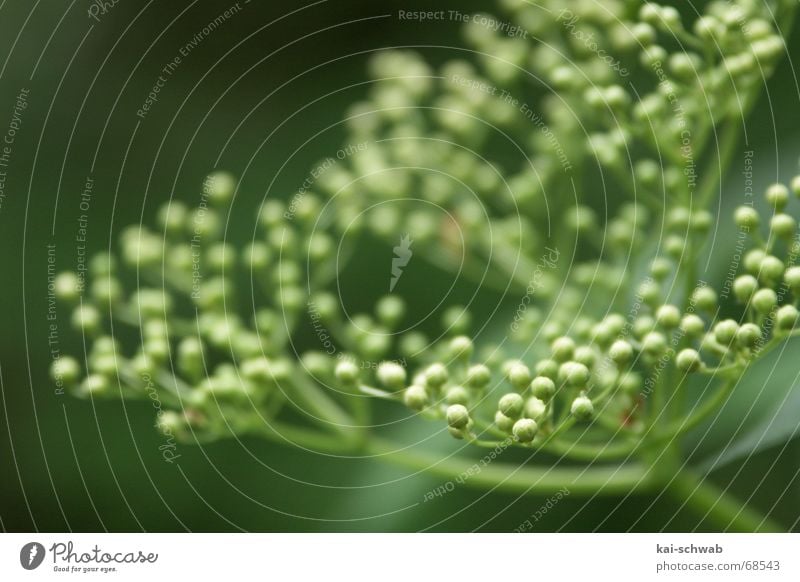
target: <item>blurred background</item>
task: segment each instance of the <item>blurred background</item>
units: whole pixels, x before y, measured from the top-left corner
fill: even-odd
[[[21,92],[28,102],[11,150],[0,211],[0,392],[0,528],[6,531],[418,531],[511,531],[547,500],[459,487],[436,501],[423,502],[424,495],[443,480],[369,460],[339,460],[255,439],[179,448],[180,463],[165,464],[158,448],[164,440],[153,427],[153,408],[147,403],[83,401],[55,394],[48,372],[52,349],[78,353],[80,337],[69,332],[68,311],[58,311],[58,345],[48,340],[47,256],[54,256],[59,270],[75,267],[78,216],[88,214],[86,246],[89,253],[109,248],[121,227],[137,222],[153,223],[157,206],[171,197],[196,205],[204,175],[217,166],[243,177],[228,225],[233,237],[252,233],[256,210],[266,195],[289,199],[318,160],[335,154],[345,135],[339,122],[348,106],[366,94],[364,69],[370,52],[387,47],[417,47],[433,64],[445,61],[461,43],[457,22],[399,22],[396,10],[430,9],[428,3],[409,1],[234,2],[230,0],[119,2],[0,1],[0,129],[5,129]],[[773,441],[751,443],[752,454],[733,460],[712,474],[711,480],[787,525],[794,523],[800,506],[800,440],[792,440],[800,417],[800,402],[784,400],[798,373],[789,366],[779,368],[755,410],[745,390],[728,405],[729,424],[717,423],[696,451],[699,463],[713,458],[714,448],[733,431],[754,431],[780,407],[781,431]],[[538,531],[651,531],[663,528],[665,515],[676,515],[669,529],[713,528],[672,499],[633,495],[629,498],[565,498],[535,526]],[[787,59],[771,81],[748,126],[746,149],[755,151],[755,188],[796,173],[800,124],[795,73]],[[164,67],[188,45],[191,49],[167,78],[150,110],[138,115]],[[486,10],[486,2],[439,0],[435,9]],[[198,40],[197,33],[227,10],[234,12],[213,33]],[[709,264],[707,280],[724,279],[728,260]],[[434,438],[432,448],[449,452],[457,447],[450,438]],[[79,207],[87,179],[94,180],[88,211]],[[434,285],[440,275],[432,270],[408,274]],[[734,164],[729,187],[742,189],[741,166]],[[355,273],[364,283],[364,303],[374,298],[368,275]],[[402,431],[432,431],[431,426],[405,424]],[[797,59],[800,38],[795,34],[788,52]],[[783,362],[798,361],[795,347],[782,354]],[[396,413],[389,407],[379,412],[388,420]],[[759,369],[749,382],[759,388]],[[717,211],[729,215],[724,199]],[[365,252],[392,253],[379,247]],[[760,365],[768,371],[775,360]]]

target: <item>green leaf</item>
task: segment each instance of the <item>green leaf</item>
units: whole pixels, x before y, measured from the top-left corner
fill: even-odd
[[[800,435],[800,379],[796,366],[785,365],[789,362],[796,362],[800,356],[800,343],[794,341],[758,363],[740,381],[730,398],[717,415],[689,435],[686,446],[693,459],[700,459],[698,468],[705,471],[715,470],[725,465],[753,455],[761,451],[790,441]]]

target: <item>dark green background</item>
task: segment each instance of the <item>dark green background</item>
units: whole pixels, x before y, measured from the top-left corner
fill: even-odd
[[[375,17],[414,7],[412,2],[326,1],[285,16],[307,2],[250,2],[187,57],[133,137],[138,110],[163,66],[202,27],[231,5],[229,1],[121,1],[96,23],[88,18],[86,0],[74,2],[7,0],[0,9],[0,64],[6,63],[0,81],[0,132],[4,130],[20,88],[30,88],[29,108],[16,143],[1,215],[0,358],[2,385],[0,444],[0,528],[10,531],[31,530],[258,530],[262,531],[511,530],[540,507],[544,499],[475,491],[461,487],[441,499],[408,508],[443,481],[370,461],[339,461],[255,440],[181,448],[179,466],[164,463],[157,448],[163,441],[152,427],[153,412],[149,404],[95,403],[55,395],[47,370],[50,360],[47,342],[46,245],[56,244],[59,269],[74,267],[79,194],[88,175],[96,179],[89,221],[89,248],[98,250],[109,247],[111,232],[142,219],[150,223],[158,205],[171,196],[196,204],[202,177],[220,156],[220,166],[239,175],[253,157],[231,216],[233,238],[252,233],[256,209],[265,195],[286,197],[300,186],[314,162],[335,152],[344,137],[339,121],[348,105],[363,96],[367,53],[381,47],[419,45],[433,63],[452,57],[450,46],[461,46],[456,23],[415,24]],[[748,126],[748,149],[756,150],[757,185],[792,176],[796,166],[799,122],[797,86],[789,63],[783,63]],[[713,474],[715,481],[765,511],[777,502],[776,519],[792,524],[798,509],[800,447],[796,441],[788,447],[777,446]],[[571,497],[561,501],[536,529],[600,530],[656,530],[679,506],[672,500],[641,497],[587,500]],[[78,340],[69,330],[67,309],[59,310],[61,348],[78,353]],[[683,510],[671,524],[672,529],[694,528],[701,516]],[[483,2],[436,2],[436,8],[470,11]],[[450,440],[435,441],[443,451],[456,448]],[[798,57],[798,42],[793,40],[789,53]],[[230,133],[249,112],[249,118],[235,134]],[[403,430],[433,430],[425,424]],[[373,487],[367,485],[396,480],[395,484]],[[734,171],[729,182],[740,184]]]

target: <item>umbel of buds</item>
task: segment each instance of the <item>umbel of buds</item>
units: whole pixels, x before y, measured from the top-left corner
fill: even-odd
[[[224,231],[241,186],[230,173],[214,171],[188,201],[168,200],[157,210],[155,225],[126,227],[113,250],[91,257],[85,277],[61,272],[47,282],[85,350],[53,361],[52,380],[80,398],[157,399],[163,408],[159,427],[183,442],[203,442],[250,433],[314,450],[349,455],[365,450],[389,458],[375,434],[394,410],[398,422],[418,423],[480,447],[514,446],[583,462],[633,459],[652,464],[647,451],[680,445],[682,435],[716,413],[750,364],[799,332],[800,270],[796,211],[800,180],[768,186],[759,202],[735,208],[732,219],[711,214],[723,167],[699,168],[703,159],[727,165],[713,140],[696,139],[739,125],[786,47],[774,22],[789,22],[798,2],[712,1],[696,19],[656,3],[549,1],[545,11],[528,1],[500,0],[501,18],[529,34],[511,37],[471,19],[464,29],[468,52],[433,66],[412,50],[383,50],[372,57],[364,96],[346,114],[347,143],[334,163],[318,163],[313,187],[283,198],[270,195],[252,214],[251,240],[239,248]],[[709,236],[723,229],[736,229],[747,245],[729,290],[697,279],[697,265]],[[366,246],[395,254],[384,265],[367,265],[370,278],[387,271],[387,292],[372,305],[344,306],[339,280],[366,263]],[[410,271],[417,260],[455,280],[451,290]],[[497,310],[455,304],[455,297],[497,297]],[[695,189],[694,170],[712,176]],[[442,296],[441,305],[423,314],[429,299]],[[685,403],[696,399],[702,385],[703,402],[691,411]],[[616,195],[607,198],[599,188],[610,184]],[[688,151],[698,168],[686,166]],[[126,326],[134,332],[111,335]]]

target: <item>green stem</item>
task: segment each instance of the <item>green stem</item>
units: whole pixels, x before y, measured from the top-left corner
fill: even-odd
[[[660,442],[666,441],[671,443],[675,437],[679,435],[684,434],[698,425],[722,405],[731,393],[737,382],[736,380],[728,380],[723,384],[715,395],[707,400],[690,416],[684,420],[673,424],[663,433],[657,437]]]
[[[330,424],[336,431],[350,432],[354,425],[353,420],[342,408],[312,381],[308,380],[303,374],[297,374],[293,381],[294,393],[302,403],[303,407],[298,407],[300,411],[317,418],[315,420],[321,420]],[[308,406],[308,410],[303,409]]]
[[[678,499],[700,511],[706,511],[703,517],[713,520],[722,531],[753,532],[783,532],[787,530],[767,517],[752,509],[746,504],[734,499],[731,495],[689,470],[683,469],[675,474],[668,486],[668,490]]]
[[[329,454],[354,454],[354,445],[352,441],[341,439],[340,435],[329,434],[288,425],[273,421],[268,424],[260,421],[251,426],[243,428],[243,432],[259,436],[284,445],[298,446],[318,452]]]
[[[491,488],[509,492],[539,494],[552,494],[566,487],[571,493],[582,494],[618,495],[652,488],[654,484],[650,469],[640,465],[577,467],[539,467],[494,462],[481,468],[480,472],[471,476],[464,484],[479,488]],[[374,437],[367,444],[367,451],[381,460],[443,478],[452,479],[461,475],[474,463],[475,459],[453,458],[443,458],[437,454],[415,452],[394,443]]]

